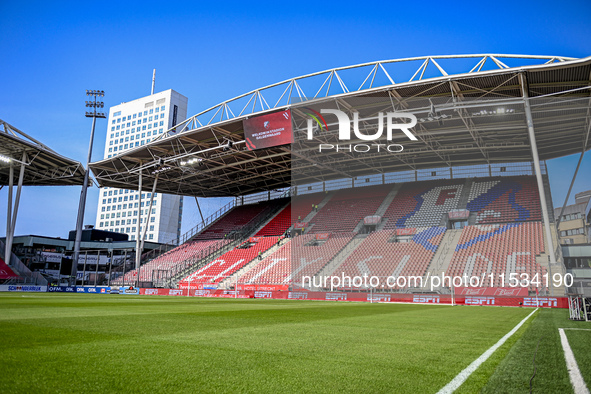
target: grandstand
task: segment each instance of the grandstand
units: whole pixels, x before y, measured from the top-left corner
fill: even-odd
[[[386,230],[374,232],[365,239],[342,264],[335,269],[337,273],[350,277],[367,275],[368,276],[376,276],[384,282],[388,276],[397,277],[424,276],[445,232],[445,227],[415,228],[415,233],[401,242],[397,242],[396,232]],[[399,289],[399,286],[391,286],[392,289]],[[348,289],[353,289],[350,285]]]
[[[145,190],[201,197],[234,196],[232,208],[197,225],[198,230],[183,238],[187,243],[228,241],[219,249],[192,259],[184,259],[186,243],[144,265],[146,271],[137,278],[146,286],[185,287],[190,283],[225,290],[261,285],[269,289],[295,289],[304,276],[315,278],[338,275],[415,276],[423,278],[438,274],[481,276],[492,275],[487,287],[506,287],[511,274],[565,273],[554,220],[545,160],[589,150],[588,77],[591,73],[591,59],[503,55],[464,55],[400,59],[343,67],[294,78],[237,97],[196,114],[148,144],[89,165],[101,186],[134,188],[141,183]],[[426,292],[425,286],[397,285],[379,291],[395,292]],[[408,132],[392,126],[392,115],[415,120]],[[417,64],[416,73],[404,77],[392,67]],[[538,288],[543,294],[564,295],[563,285]],[[368,76],[352,91],[350,79],[366,70]],[[454,293],[450,285],[429,290],[442,294]],[[340,120],[347,118],[354,127],[347,132]],[[477,61],[476,67],[462,68],[469,61]],[[389,123],[387,137],[382,133],[384,124]],[[326,286],[314,286],[308,290],[326,290]]]
[[[468,211],[476,213],[476,219],[475,223],[497,223],[514,221],[519,222],[531,220],[536,221],[541,221],[541,209],[538,189],[534,179],[530,177],[518,177],[520,178],[500,179],[492,179],[480,181],[474,184],[470,192],[469,201],[467,205]]]
[[[443,215],[454,209],[458,208],[458,204],[462,191],[463,184],[452,181],[439,181],[437,182],[422,182],[418,184],[407,184],[396,196],[386,211],[384,216],[387,220],[384,229],[392,229],[404,227],[415,227],[436,226],[440,225]]]
[[[291,240],[274,253],[267,257],[259,263],[253,265],[245,274],[238,277],[237,281],[245,285],[255,284],[288,286],[296,283],[301,283],[301,278],[305,276],[314,276],[336,256],[352,239],[355,234],[339,232],[334,234],[309,234],[298,236]]]
[[[273,201],[269,202],[261,202],[256,204],[239,206],[233,209],[230,214],[225,215],[194,237],[195,240],[218,239],[231,238],[233,233],[237,230],[241,228],[257,222],[257,219],[275,209],[277,205],[281,205],[282,201]]]
[[[147,282],[151,283],[155,281],[154,273],[157,271],[171,271],[176,272],[183,268],[210,255],[231,241],[223,239],[221,240],[209,240],[201,241],[195,240],[187,242],[151,260],[142,266],[140,272],[139,281],[143,283]],[[112,279],[112,284],[117,285],[132,284],[138,282],[137,271],[136,269],[128,271],[118,278]]]
[[[530,278],[537,275],[540,280],[547,270],[537,262],[536,258],[542,255],[545,249],[541,222],[535,222],[519,223],[511,222],[502,224],[469,226],[464,228],[459,242],[454,251],[451,264],[448,270],[448,275],[475,276],[487,279],[492,275],[493,283],[488,282],[488,287],[507,287],[511,273],[527,273]],[[534,291],[533,285],[529,289]]]
[[[150,286],[165,283],[155,280],[165,271],[173,271],[165,285],[185,288],[232,288],[245,289],[260,286],[277,289],[301,288],[305,276],[317,283],[325,276],[376,276],[383,281],[388,277],[424,277],[430,272],[440,271],[452,276],[475,276],[491,279],[481,285],[488,287],[508,287],[511,273],[543,276],[548,272],[548,248],[545,244],[540,216],[541,209],[534,178],[531,174],[501,178],[472,178],[395,184],[343,189],[292,197],[291,203],[281,199],[242,205],[228,211],[191,240],[145,264],[140,271],[140,281]],[[470,213],[463,228],[454,230],[448,212],[469,208]],[[419,285],[408,284],[388,286],[387,292],[425,291]],[[132,270],[112,283],[116,284],[133,283],[137,278],[136,270]],[[377,227],[364,224],[364,217],[380,217]],[[326,284],[313,286],[313,290],[328,290]],[[444,253],[440,247],[445,239],[449,247]],[[240,234],[243,238],[229,239],[227,234]],[[297,223],[307,224],[299,232],[295,228]],[[350,286],[340,286],[339,290],[355,290]],[[453,241],[453,231],[460,231],[460,235]],[[250,223],[250,232],[244,232],[245,225]],[[439,288],[438,292],[449,293],[449,289]],[[529,291],[536,291],[531,285]]]
[[[354,231],[363,218],[374,214],[388,193],[388,188],[384,186],[368,187],[359,190],[353,189],[335,194],[310,221],[311,232],[316,233],[344,233]]]
[[[216,284],[233,274],[247,264],[254,260],[259,258],[259,254],[261,254],[278,241],[276,237],[252,237],[252,238],[233,249],[225,253],[200,269],[187,276],[179,283],[181,288],[189,286],[202,284]]]

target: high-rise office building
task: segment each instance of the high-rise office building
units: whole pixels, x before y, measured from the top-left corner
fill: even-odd
[[[146,224],[148,229],[146,236],[147,241],[166,243],[177,240],[180,236],[183,200],[180,196],[155,193],[149,222],[147,223],[148,212],[151,193],[146,191],[142,192],[140,197],[138,192],[134,190],[105,187],[100,189],[96,223],[96,228],[111,231],[128,234],[131,240],[135,240],[136,234],[138,209],[143,209],[141,229],[142,235]],[[165,131],[186,119],[188,98],[171,89],[111,107],[109,113],[104,158],[109,158],[131,149],[143,146],[164,133]]]

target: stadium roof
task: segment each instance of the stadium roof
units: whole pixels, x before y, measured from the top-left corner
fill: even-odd
[[[0,186],[9,185],[9,175],[10,167],[4,163],[8,159],[18,164],[14,169],[14,177],[18,178],[19,166],[24,163],[25,167],[23,185],[35,186],[56,185],[82,185],[85,171],[81,163],[60,155],[45,145],[29,136],[15,127],[0,119],[0,156],[3,162],[0,166]]]
[[[137,188],[139,171],[143,173],[143,189],[149,189],[158,173],[157,192],[206,197],[243,195],[292,186],[295,180],[299,184],[374,174],[434,168],[532,161],[524,96],[529,98],[540,161],[581,152],[590,148],[591,57],[580,59],[551,56],[502,55],[457,55],[388,60],[332,69],[287,80],[247,93],[198,113],[146,145],[89,165],[101,187]],[[413,132],[419,140],[410,142],[402,134],[391,141],[404,145],[404,151],[384,158],[383,154],[371,153],[357,155],[342,151],[320,152],[307,146],[304,140],[307,118],[304,108],[335,108],[358,111],[361,118],[375,118],[379,112],[394,111],[412,113],[420,120]],[[295,140],[293,144],[249,151],[244,142],[243,121],[252,117],[291,108],[293,119]],[[334,126],[316,138],[317,142],[339,144]],[[352,82],[360,88],[351,90]],[[351,144],[367,142],[351,140]]]

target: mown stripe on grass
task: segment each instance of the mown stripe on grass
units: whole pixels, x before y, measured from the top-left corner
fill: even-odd
[[[475,370],[483,363],[519,329],[538,309],[538,307],[533,311],[504,336],[496,343],[486,351],[479,357],[463,370],[451,381],[438,392],[438,394],[448,394],[453,392],[460,387]]]
[[[587,388],[583,378],[579,369],[573,353],[566,336],[563,328],[559,328],[559,332],[562,346],[571,383],[575,394],[589,394],[589,390]]]

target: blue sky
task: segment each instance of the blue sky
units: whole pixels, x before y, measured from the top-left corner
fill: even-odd
[[[504,53],[585,57],[591,54],[591,1],[419,2],[213,2],[134,2],[4,2],[0,3],[0,54],[0,118],[38,139],[60,153],[85,163],[91,123],[84,115],[85,89],[105,89],[105,105],[111,106],[149,94],[153,67],[157,69],[156,92],[171,88],[189,97],[189,116],[231,97],[288,78],[330,68],[377,60],[415,56],[478,53]],[[65,237],[75,226],[80,187],[32,187],[24,189],[15,234],[34,234]],[[562,204],[578,157],[571,156],[548,162],[555,206]],[[591,190],[591,158],[587,155],[574,191]],[[98,120],[93,160],[102,158],[107,122]],[[187,199],[182,231],[196,224],[199,216],[193,199]],[[85,223],[94,224],[99,190],[95,188],[89,191]],[[0,223],[5,223],[7,191],[0,191]],[[203,201],[204,211],[209,212],[216,208],[216,201]]]

